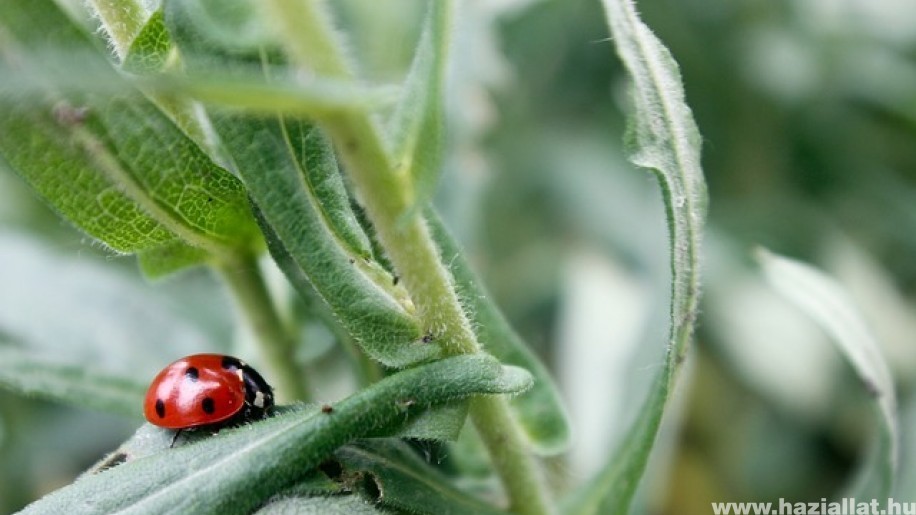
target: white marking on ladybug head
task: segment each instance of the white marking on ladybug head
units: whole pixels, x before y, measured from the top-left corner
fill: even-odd
[[[264,408],[265,402],[265,398],[264,394],[260,391],[255,392],[255,398],[253,403],[256,407],[260,408]]]
[[[242,370],[241,369],[237,369],[236,371],[236,375],[237,375],[240,381],[240,382],[244,382],[244,374]]]

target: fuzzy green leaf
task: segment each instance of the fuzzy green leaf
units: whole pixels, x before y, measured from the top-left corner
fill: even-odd
[[[113,375],[82,366],[58,362],[41,356],[13,348],[0,347],[0,386],[16,393],[32,396],[85,408],[133,417],[140,417],[143,398],[147,385],[136,382],[133,378]]]
[[[216,255],[237,250],[251,252],[260,241],[241,182],[217,166],[166,116],[140,94],[118,95],[73,93],[63,96],[44,66],[41,56],[64,49],[74,53],[85,67],[107,82],[125,82],[106,61],[95,44],[49,0],[30,2],[4,2],[0,9],[0,26],[11,36],[4,54],[5,65],[23,75],[41,77],[40,89],[45,93],[45,104],[19,103],[12,98],[0,97],[0,155],[55,209],[80,228],[120,252],[140,252],[180,241]],[[36,31],[49,38],[37,41]]]
[[[558,390],[546,368],[530,350],[518,334],[514,331],[475,274],[460,248],[435,212],[428,210],[427,217],[433,235],[440,248],[443,261],[448,264],[454,278],[456,290],[465,306],[478,340],[487,351],[505,363],[524,368],[533,374],[535,381],[533,388],[524,394],[515,397],[510,401],[519,422],[533,447],[544,455],[558,454],[568,447],[570,440],[568,417]]]
[[[433,513],[439,515],[479,514],[484,515],[504,513],[496,508],[481,502],[451,485],[449,479],[421,459],[403,443],[396,440],[387,439],[360,441],[341,448],[334,455],[334,459],[340,463],[343,474],[342,480],[346,481],[348,476],[368,473],[378,494],[377,502],[385,506],[411,513]]]
[[[667,212],[671,253],[672,277],[670,339],[664,366],[654,383],[637,419],[627,432],[615,455],[593,481],[570,499],[569,512],[579,514],[619,514],[627,512],[645,469],[693,332],[700,294],[700,249],[706,210],[706,191],[700,161],[701,139],[691,112],[685,101],[679,68],[668,50],[639,18],[632,0],[603,0],[613,43],[632,80],[632,97],[634,102],[627,137],[633,163],[653,172],[659,180]]]
[[[315,408],[293,408],[266,421],[223,432],[211,438],[202,438],[194,443],[128,462],[102,472],[82,478],[71,485],[49,495],[26,508],[23,514],[42,513],[248,513],[272,496],[291,486],[343,444],[364,436],[380,436],[395,430],[417,409],[472,395],[515,393],[530,387],[532,377],[524,370],[503,366],[487,355],[465,355],[446,359],[397,373],[335,404],[330,412]]]
[[[864,499],[874,498],[881,499],[889,497],[896,477],[899,454],[899,429],[897,419],[897,405],[893,379],[880,348],[848,293],[833,279],[811,266],[762,250],[758,254],[766,279],[774,289],[813,319],[828,334],[859,377],[871,398],[879,430],[871,457],[863,463],[859,476],[849,496]]]
[[[450,27],[454,2],[450,0],[430,2],[424,26],[399,103],[389,123],[392,150],[392,159],[397,173],[408,175],[413,180],[408,182],[414,189],[413,205],[423,205],[431,197],[438,177],[442,159],[444,133],[444,91]]]
[[[159,71],[164,68],[172,47],[171,39],[164,22],[164,16],[161,10],[157,10],[150,17],[144,26],[131,44],[127,54],[122,64],[122,68],[130,73],[143,74]]]

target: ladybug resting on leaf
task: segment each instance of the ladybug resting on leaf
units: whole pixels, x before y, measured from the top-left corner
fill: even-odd
[[[214,429],[264,418],[272,407],[274,402],[272,389],[257,371],[235,357],[217,354],[196,354],[178,360],[164,368],[153,380],[147,392],[144,403],[144,415],[149,422],[159,427],[182,430],[203,427]]]

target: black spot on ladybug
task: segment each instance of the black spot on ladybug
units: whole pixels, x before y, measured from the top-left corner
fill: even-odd
[[[189,367],[186,371],[185,374],[188,379],[193,382],[197,382],[199,378],[199,372],[197,368],[193,367]]]
[[[325,404],[321,406],[321,412],[327,414],[329,414],[333,412],[333,408],[331,405]]]
[[[338,461],[334,460],[327,460],[319,465],[319,468],[329,479],[336,480],[342,477],[343,471],[342,465]]]
[[[230,356],[224,356],[221,364],[223,369],[230,370],[241,368],[241,362],[237,359]]]
[[[156,413],[160,418],[164,418],[165,414],[165,405],[163,400],[158,398],[155,405],[155,409]]]
[[[201,406],[204,412],[208,414],[212,414],[215,409],[215,404],[213,399],[209,397],[205,397],[201,402]]]

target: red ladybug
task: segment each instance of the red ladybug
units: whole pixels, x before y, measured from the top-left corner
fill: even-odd
[[[144,413],[147,420],[154,425],[170,429],[187,429],[201,427],[217,428],[263,418],[273,406],[273,391],[259,373],[242,361],[234,357],[217,354],[198,354],[183,358],[170,364],[154,378],[147,392],[144,403]]]

